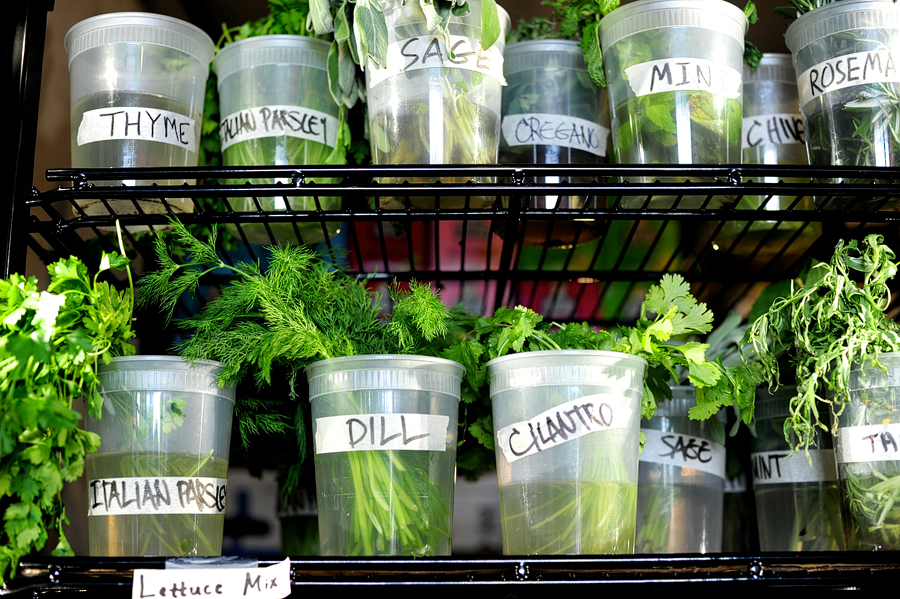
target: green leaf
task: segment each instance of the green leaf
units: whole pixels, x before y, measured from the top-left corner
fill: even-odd
[[[495,0],[482,0],[481,28],[482,27],[480,44],[482,48],[486,50],[493,46],[498,39],[501,33],[501,27],[498,8],[497,4]]]

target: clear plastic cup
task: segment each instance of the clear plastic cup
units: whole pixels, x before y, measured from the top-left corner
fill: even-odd
[[[306,368],[312,412],[320,547],[322,555],[450,555],[460,386],[465,370],[459,363],[439,358],[409,355],[364,355],[319,361]]]
[[[100,449],[86,458],[89,505],[89,543],[91,556],[214,556],[221,555],[232,417],[235,399],[235,389],[220,387],[216,381],[222,367],[218,362],[198,360],[191,364],[176,356],[130,356],[114,358],[110,365],[100,365],[99,373],[103,410],[101,420],[87,419],[87,429],[101,436]]]
[[[748,23],[742,9],[722,0],[642,0],[621,6],[600,20],[599,33],[608,88],[612,133],[613,162],[623,164],[738,164],[740,160],[742,73],[744,38]],[[708,199],[704,196],[673,197],[660,195],[651,203],[654,208],[698,208]],[[645,200],[638,198],[625,198],[625,207],[640,207]],[[652,182],[648,177],[632,177],[631,182]],[[684,181],[678,177],[661,177],[662,182]],[[713,198],[712,207],[721,203],[727,198]]]
[[[220,128],[223,161],[226,166],[276,165],[325,165],[336,144],[340,108],[336,105],[329,91],[326,63],[330,44],[322,40],[296,35],[265,35],[244,39],[225,46],[213,59],[213,69],[217,76],[221,117]],[[267,225],[240,225],[250,242],[264,244],[292,242],[315,244],[338,233],[338,223],[271,223]],[[231,207],[239,212],[294,210],[340,209],[340,197],[294,197],[231,198]],[[251,179],[251,183],[291,183],[290,179]],[[335,179],[318,179],[317,183],[336,183]],[[235,180],[232,184],[242,184],[247,180]]]
[[[381,0],[387,23],[388,49],[386,68],[377,68],[370,61],[366,66],[367,95],[366,99],[373,164],[379,165],[416,164],[496,164],[498,152],[505,38],[509,29],[509,16],[500,8],[501,36],[489,50],[481,50],[481,0],[469,0],[470,12],[465,17],[451,16],[449,21],[450,49],[456,58],[450,56],[441,35],[428,33],[425,15],[418,3],[399,0]],[[380,204],[386,208],[434,208],[435,196],[413,197],[380,197]],[[469,206],[474,208],[487,207],[493,203],[494,197],[474,196],[469,198]],[[463,207],[466,198],[441,197],[441,208]],[[380,178],[381,183],[395,184],[407,180],[414,183],[434,181],[415,178]],[[441,179],[445,183],[459,183],[481,179],[465,177],[460,179]]]
[[[755,417],[755,435],[751,443],[751,458],[760,547],[764,551],[841,551],[844,547],[840,493],[838,487],[831,433],[819,430],[815,444],[806,452],[793,452],[784,434],[784,424],[790,413],[790,401],[796,394],[796,387],[786,386],[771,394],[766,387],[760,387],[756,392]]]
[[[892,167],[900,165],[900,132],[897,122],[900,117],[900,77],[896,63],[900,54],[900,6],[890,1],[864,0],[843,0],[822,6],[799,17],[787,30],[785,40],[792,54],[797,77],[800,107],[804,120],[809,161],[814,166]],[[866,208],[852,196],[816,197],[816,203],[828,209]],[[853,183],[852,178],[826,179],[826,181]],[[896,198],[890,207],[896,209]]]
[[[65,47],[69,55],[72,167],[169,167],[197,165],[206,82],[214,43],[201,29],[175,18],[149,13],[122,12],[94,16],[78,23],[66,33]],[[143,199],[138,201],[114,200],[107,202],[113,213],[122,215],[142,213],[159,214],[169,212],[160,200]],[[81,207],[88,215],[108,215],[109,211],[99,199],[82,202]],[[192,212],[194,203],[188,199],[167,199],[173,212]],[[185,180],[121,180],[116,183],[129,185],[182,184]]]
[[[501,132],[499,151],[501,164],[599,164],[608,162],[609,128],[608,104],[603,90],[588,77],[580,42],[552,39],[519,42],[509,45],[504,52],[504,73],[508,84],[503,89]],[[602,220],[548,221],[529,219],[520,233],[525,245],[547,247],[569,247],[596,239],[600,234]],[[547,209],[605,208],[606,196],[533,196],[526,199],[528,208]],[[548,176],[535,179],[536,184],[549,184],[563,181],[587,183],[592,178]]]
[[[530,351],[488,361],[500,499],[503,552],[508,555],[545,554],[632,554],[634,546],[638,467],[640,405],[646,361],[624,353],[589,350]]]
[[[658,409],[650,421],[644,420],[640,426],[646,437],[644,449],[640,456],[635,553],[714,553],[721,552],[725,477],[725,446],[715,442],[710,422],[689,419],[688,410],[696,404],[696,388],[692,386],[672,386],[672,400],[657,400]]]

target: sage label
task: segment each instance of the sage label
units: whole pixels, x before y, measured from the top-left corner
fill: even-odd
[[[845,463],[900,460],[900,422],[895,424],[871,425],[852,427],[842,427],[838,429],[835,450],[835,459],[838,464]]]
[[[132,599],[179,599],[189,597],[213,597],[217,599],[283,599],[291,594],[290,559],[286,558],[279,563],[266,567],[241,568],[219,567],[176,569],[134,569],[132,586]]]
[[[609,129],[589,120],[571,116],[537,113],[527,113],[503,116],[501,128],[507,146],[538,145],[556,145],[584,151],[605,158]]]
[[[413,413],[393,413],[391,414],[365,414],[325,417],[316,419],[315,448],[317,454],[358,451],[387,450],[445,451],[448,439],[449,416]]]
[[[219,514],[225,511],[227,488],[227,479],[203,477],[127,477],[125,478],[102,478],[90,480],[88,484],[89,506],[88,516],[154,515],[159,514]]]
[[[708,440],[693,436],[650,429],[641,429],[646,438],[643,450],[639,458],[640,462],[691,468],[725,479],[725,446]]]
[[[754,487],[762,485],[791,483],[824,482],[837,481],[834,453],[832,450],[818,450],[810,449],[808,459],[806,452],[775,451],[765,452],[755,452],[751,454],[751,463]]]
[[[338,119],[323,112],[296,106],[284,105],[269,105],[249,108],[230,114],[222,119],[220,126],[220,135],[223,150],[235,144],[250,140],[269,137],[284,136],[318,142],[331,147],[336,145]]]
[[[113,140],[125,140],[129,139],[160,142],[186,149],[190,152],[197,152],[197,141],[195,133],[195,120],[181,114],[165,110],[136,107],[113,107],[85,111],[79,124],[75,142],[80,146],[90,143]]]
[[[373,87],[387,79],[397,75],[421,69],[436,68],[459,69],[482,73],[490,76],[504,85],[506,84],[503,74],[503,55],[495,45],[488,50],[483,50],[478,39],[450,34],[450,53],[445,45],[443,37],[435,35],[424,35],[394,42],[388,45],[385,68],[378,68],[370,62],[366,64],[369,86]]]
[[[798,78],[798,90],[801,107],[825,93],[866,84],[881,83],[900,83],[900,76],[894,50],[876,50],[878,51],[860,52],[849,54],[821,62],[803,72]]]
[[[733,99],[740,99],[742,95],[742,72],[715,61],[692,58],[670,58],[650,61],[627,67],[625,71],[629,84],[634,95],[640,97],[655,93],[678,91],[705,91]]]
[[[566,402],[543,412],[527,420],[508,425],[497,431],[497,441],[507,461],[512,462],[572,441],[594,432],[625,428],[631,419],[633,412],[630,398],[617,394],[606,393],[587,396]]]
[[[798,113],[779,113],[748,117],[742,118],[742,149],[746,149],[763,146],[782,144],[805,144],[802,116]]]

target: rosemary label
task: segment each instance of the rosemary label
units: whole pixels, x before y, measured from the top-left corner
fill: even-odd
[[[607,142],[610,130],[597,123],[581,118],[555,114],[528,113],[503,116],[501,128],[507,146],[523,146],[546,145],[561,146],[588,152],[601,157],[606,157]]]
[[[593,432],[625,428],[630,422],[634,412],[631,406],[632,399],[619,394],[605,393],[582,397],[559,405],[543,412],[528,420],[515,423],[502,428],[497,433],[497,439],[504,456],[508,462],[513,462],[559,445],[570,442]]]
[[[900,460],[900,423],[893,424],[871,425],[851,427],[840,427],[836,438],[835,455],[837,464],[847,463]]]
[[[802,116],[798,113],[780,113],[746,117],[742,118],[742,149],[746,149],[770,145],[787,144],[805,144]]]
[[[88,484],[89,516],[153,515],[158,514],[219,514],[225,511],[227,487],[227,479],[204,477],[128,477],[90,480]]]
[[[79,147],[89,143],[113,140],[138,140],[159,142],[179,147],[191,152],[197,152],[196,124],[194,119],[175,112],[157,109],[136,107],[112,107],[91,110],[84,112],[77,131],[76,142]]]
[[[893,50],[878,50],[876,51],[860,52],[849,54],[821,62],[803,72],[798,78],[798,90],[801,107],[825,93],[867,84],[880,83],[900,83],[900,74]]]
[[[168,599],[190,597],[213,597],[217,599],[283,599],[291,594],[290,558],[286,558],[280,562],[266,567],[255,567],[245,568],[225,566],[216,566],[193,568],[172,568],[160,569],[134,569],[132,585],[132,599]]]
[[[791,453],[789,450],[764,452],[755,452],[751,454],[751,462],[754,487],[762,485],[796,483],[832,482],[837,480],[834,454],[834,450],[820,450],[810,449],[807,456],[806,452]]]
[[[640,97],[655,93],[681,91],[705,91],[732,99],[740,99],[742,95],[742,72],[717,62],[693,58],[670,58],[650,61],[627,67],[625,71],[629,84],[634,95]]]
[[[368,86],[373,87],[387,79],[405,73],[422,69],[437,68],[460,69],[485,74],[506,85],[503,73],[503,55],[495,45],[488,50],[483,50],[478,39],[450,34],[450,52],[448,52],[442,36],[434,35],[425,35],[401,40],[388,44],[385,68],[378,68],[370,62],[366,65],[368,74]]]
[[[390,414],[367,414],[324,417],[315,419],[315,452],[319,454],[359,451],[384,450],[405,450],[446,452],[449,424],[449,417],[445,415],[410,413],[392,413]]]
[[[336,144],[338,119],[331,115],[311,109],[287,105],[269,105],[245,109],[223,117],[220,124],[220,136],[223,150],[235,144],[254,139],[285,136],[317,142],[333,148]]]
[[[681,434],[641,428],[646,437],[644,448],[639,458],[640,462],[681,467],[695,469],[725,479],[725,446],[702,438]]]

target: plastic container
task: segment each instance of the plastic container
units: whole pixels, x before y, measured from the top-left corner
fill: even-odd
[[[722,0],[642,0],[619,7],[600,20],[599,32],[608,87],[612,132],[613,161],[622,164],[736,164],[740,162],[742,61],[747,20],[740,8]],[[704,196],[660,197],[651,202],[653,208],[698,208],[709,200]],[[624,199],[623,207],[641,207],[646,200],[639,198]],[[707,206],[717,206],[729,198],[714,198]],[[651,182],[648,177],[632,177],[631,182]],[[678,177],[662,177],[663,182],[686,180]]]
[[[319,361],[307,367],[313,426],[320,547],[322,555],[450,555],[460,386],[465,370],[460,364],[440,358],[399,355],[365,355]]]
[[[850,402],[837,417],[837,436],[835,442],[835,456],[841,492],[846,549],[850,551],[877,550],[900,550],[900,503],[896,502],[900,481],[900,368],[900,353],[885,353],[878,356],[880,364],[887,369],[885,373],[867,364],[864,368],[855,367],[850,374]]]
[[[197,166],[206,83],[214,43],[202,30],[181,20],[162,15],[131,12],[97,15],[77,23],[66,33],[65,46],[69,58],[72,167],[164,167]],[[167,213],[166,205],[157,200],[108,200],[111,213],[123,215],[143,213],[156,214]],[[87,215],[108,215],[109,211],[99,199],[78,203]],[[176,185],[186,182],[182,180],[122,180],[117,183],[129,185]],[[193,202],[186,199],[166,199],[173,212],[193,212]]]
[[[387,22],[388,49],[386,68],[378,68],[370,62],[365,69],[367,88],[366,102],[373,165],[416,164],[496,164],[498,152],[505,38],[509,30],[509,16],[500,8],[501,36],[489,50],[481,50],[481,0],[469,0],[470,12],[465,17],[451,16],[448,25],[452,53],[457,57],[451,59],[441,34],[428,32],[425,15],[418,3],[398,0],[379,0]],[[382,196],[379,203],[386,208],[434,208],[435,196],[415,197],[394,197]],[[486,207],[494,203],[494,196],[442,197],[439,205],[444,208],[468,206],[474,208]],[[395,184],[407,180],[414,183],[435,181],[415,178],[380,178],[381,183]],[[445,183],[461,183],[469,180],[485,182],[485,178],[441,179]]]
[[[103,398],[103,414],[101,420],[87,419],[87,429],[101,436],[101,448],[86,458],[89,505],[88,517],[90,556],[216,556],[221,554],[232,416],[235,399],[234,388],[221,388],[216,382],[222,366],[217,362],[196,360],[193,365],[176,356],[129,356],[114,358],[111,364],[99,366],[100,393]]]
[[[785,41],[792,54],[807,141],[809,163],[814,166],[890,167],[900,165],[900,132],[896,123],[900,116],[900,76],[895,65],[900,52],[900,6],[890,1],[841,0],[815,9],[798,18],[787,30]],[[854,196],[816,197],[816,203],[828,209],[850,207],[865,208]],[[852,182],[852,179],[828,179],[837,182]],[[896,209],[896,199],[891,206]]]
[[[487,363],[492,404],[504,555],[554,554],[616,554],[633,553],[637,494],[640,407],[646,360],[623,353],[591,350],[534,351],[500,357]]]
[[[213,69],[217,76],[221,117],[220,128],[224,166],[281,165],[326,165],[336,145],[340,108],[335,103],[329,91],[326,63],[330,44],[323,40],[295,35],[265,35],[244,39],[225,46],[213,59]],[[240,226],[250,242],[263,244],[297,242],[315,244],[338,233],[338,223],[301,222]],[[237,212],[340,209],[340,197],[298,197],[276,196],[255,198],[248,197],[229,199],[232,208]],[[290,179],[250,179],[251,183],[292,185]],[[316,183],[336,183],[335,179],[315,179]],[[247,180],[235,180],[232,184],[242,184]]]
[[[784,435],[784,423],[790,412],[790,401],[796,394],[796,387],[781,387],[776,393],[770,394],[767,387],[757,389],[755,410],[756,436],[752,441],[751,454],[754,489],[756,498],[760,548],[764,551],[841,551],[844,545],[838,485],[831,433],[820,431],[815,445],[806,452],[793,452]]]
[[[504,72],[507,82],[503,92],[500,150],[500,162],[506,164],[599,164],[608,162],[609,130],[609,113],[604,91],[588,77],[580,42],[551,39],[513,43],[506,48],[504,56]],[[596,239],[600,234],[602,221],[580,219],[572,221],[532,220],[526,220],[519,232],[525,245],[545,247],[568,247]],[[606,208],[606,196],[557,196],[534,196],[523,198],[527,208],[546,209]],[[590,177],[567,177],[552,176],[535,178],[535,184],[550,184],[565,181],[583,183],[592,181]]]
[[[688,417],[688,410],[696,404],[696,388],[692,386],[672,386],[672,400],[657,400],[658,409],[651,420],[642,420],[641,429],[647,439],[640,457],[635,553],[712,553],[721,552],[726,458],[724,445],[715,442],[711,422],[693,420]]]

